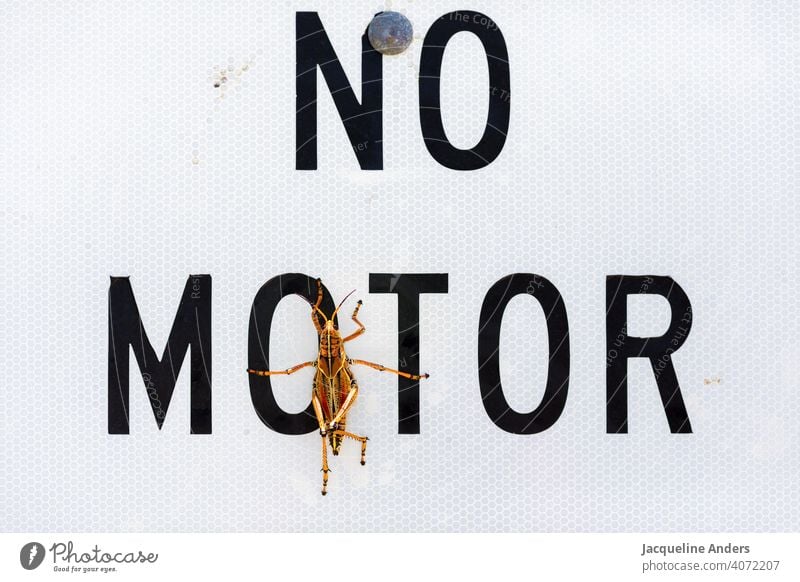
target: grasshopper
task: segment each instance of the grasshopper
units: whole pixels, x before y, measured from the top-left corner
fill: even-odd
[[[354,403],[358,394],[358,385],[349,367],[356,365],[363,365],[380,371],[392,373],[413,380],[428,378],[430,374],[416,375],[389,368],[383,365],[363,360],[349,358],[346,354],[344,344],[362,335],[367,330],[357,317],[363,301],[358,301],[351,318],[359,328],[343,338],[335,321],[338,311],[353,292],[349,293],[336,308],[330,318],[319,308],[323,298],[321,279],[317,279],[318,293],[316,303],[312,304],[311,318],[319,338],[319,348],[317,358],[280,371],[259,370],[247,369],[248,373],[260,376],[289,375],[307,367],[316,368],[312,390],[312,403],[319,426],[322,443],[322,466],[323,478],[321,494],[326,496],[329,470],[327,452],[329,445],[334,456],[338,456],[343,439],[348,438],[361,442],[361,464],[364,465],[368,437],[355,434],[346,430],[347,415]],[[325,324],[320,324],[319,314]]]

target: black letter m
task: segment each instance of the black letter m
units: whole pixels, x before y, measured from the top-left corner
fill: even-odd
[[[162,428],[177,379],[188,347],[191,346],[191,433],[211,434],[211,275],[191,275],[187,281],[162,359],[157,357],[144,329],[128,277],[111,277],[109,292],[108,387],[108,434],[129,434],[129,346],[133,349],[158,427]]]

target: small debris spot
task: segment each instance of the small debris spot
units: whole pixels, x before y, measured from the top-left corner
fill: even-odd
[[[238,86],[244,73],[250,70],[253,65],[253,56],[237,67],[232,63],[232,58],[227,66],[215,66],[212,72],[210,79],[214,88],[219,90],[218,99],[224,98],[226,92],[229,88]]]

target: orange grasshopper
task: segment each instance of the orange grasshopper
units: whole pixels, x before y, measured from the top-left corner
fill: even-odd
[[[248,369],[248,373],[261,376],[280,375],[288,375],[307,367],[315,367],[316,371],[313,382],[312,403],[319,426],[322,443],[322,470],[323,474],[322,495],[326,495],[329,469],[327,458],[327,448],[330,444],[333,455],[337,457],[344,436],[361,442],[361,465],[365,464],[367,437],[357,435],[346,430],[346,418],[357,397],[358,387],[355,379],[350,369],[350,365],[364,365],[380,371],[390,372],[409,379],[416,380],[430,377],[427,373],[420,376],[389,368],[383,365],[361,360],[348,358],[343,345],[361,335],[367,330],[357,317],[362,301],[358,301],[351,319],[358,325],[358,329],[346,337],[341,336],[338,327],[334,322],[339,309],[353,292],[349,293],[338,306],[330,318],[319,308],[323,298],[321,279],[317,279],[318,294],[316,303],[312,304],[311,317],[319,338],[319,348],[316,360],[305,362],[281,371],[256,370]],[[321,326],[317,313],[325,321]]]

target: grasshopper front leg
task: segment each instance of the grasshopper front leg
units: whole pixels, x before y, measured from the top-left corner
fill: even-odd
[[[352,319],[359,327],[359,329],[342,339],[342,343],[347,342],[358,337],[363,334],[366,330],[365,326],[360,322],[357,318],[358,313],[363,302],[359,299],[352,315]]]
[[[322,328],[316,313],[319,309],[323,298],[323,294],[321,281],[319,278],[316,280],[317,286],[317,298],[316,303],[312,304],[311,316],[313,324],[318,334],[322,333]]]
[[[417,380],[429,378],[429,374],[426,373],[422,375],[416,375],[401,371],[386,367],[384,365],[357,359],[349,359],[348,363],[355,365],[364,365],[380,371],[390,372],[402,377],[413,380]]]
[[[296,365],[283,371],[256,370],[252,369],[248,369],[247,372],[258,376],[285,375],[289,375],[303,368],[316,365],[316,360]]]

